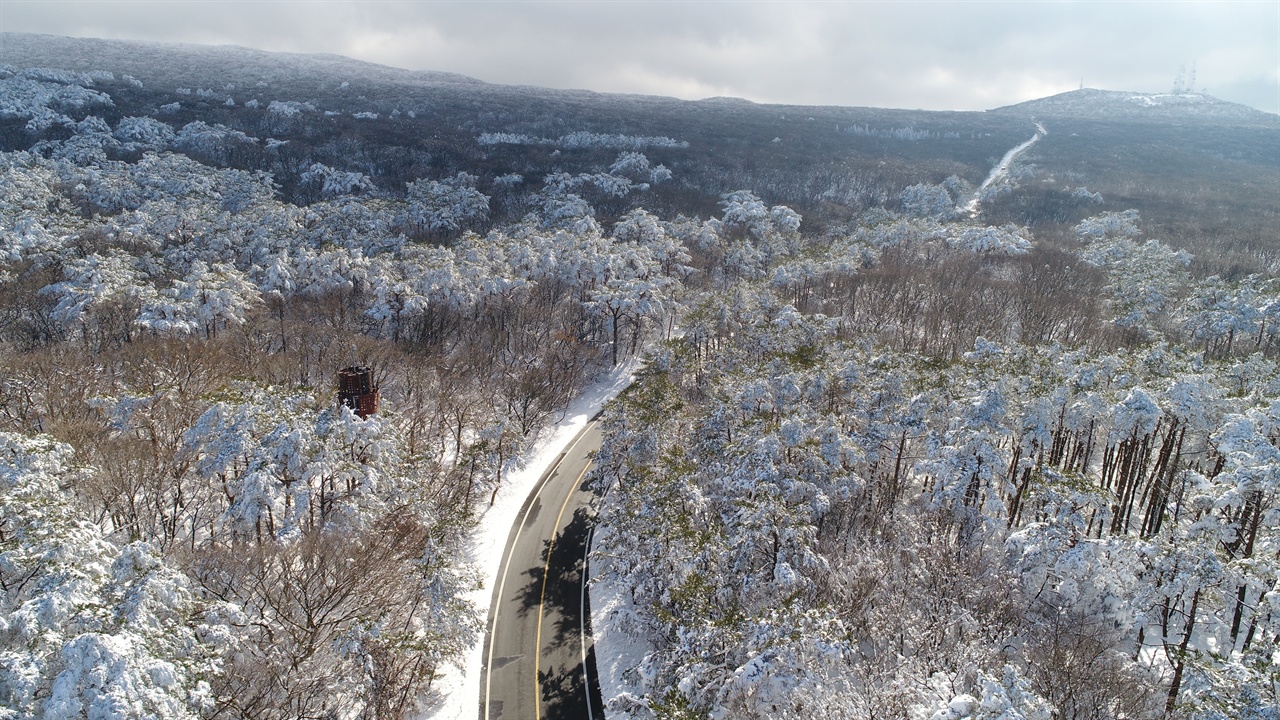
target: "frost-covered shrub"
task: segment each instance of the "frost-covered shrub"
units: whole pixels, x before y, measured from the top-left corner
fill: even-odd
[[[921,183],[905,188],[900,197],[904,214],[915,217],[943,219],[955,213],[955,203],[944,186]]]
[[[375,186],[370,178],[362,173],[343,171],[318,163],[313,163],[311,167],[299,177],[300,182],[307,185],[318,186],[321,197],[328,198],[373,190]]]
[[[21,75],[0,80],[0,118],[28,119],[28,129],[38,133],[57,125],[73,126],[75,122],[64,113],[83,111],[97,106],[113,107],[114,103],[109,95],[73,83],[69,84],[32,78],[25,73]]]
[[[125,117],[118,122],[114,134],[117,139],[126,144],[129,149],[144,150],[164,150],[171,146],[177,138],[177,133],[167,124],[149,117]]]
[[[273,100],[269,104],[267,109],[269,113],[287,118],[297,116],[304,112],[308,111],[313,112],[317,109],[311,103],[307,103],[296,101],[279,101]]]
[[[184,126],[176,135],[173,146],[184,151],[196,154],[215,163],[224,164],[229,162],[233,154],[246,148],[257,145],[258,139],[242,132],[219,124],[210,125],[202,121],[194,121]]]

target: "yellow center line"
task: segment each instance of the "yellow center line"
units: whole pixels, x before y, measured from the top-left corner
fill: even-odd
[[[563,514],[576,489],[580,486],[582,479],[593,465],[589,461],[571,487],[558,514],[553,533],[548,545],[547,560],[544,566],[544,577],[540,597],[535,649],[535,720],[540,720],[540,703],[541,693],[540,676],[541,632],[544,612],[545,596],[549,575],[549,568],[554,547],[555,536],[559,533]]]

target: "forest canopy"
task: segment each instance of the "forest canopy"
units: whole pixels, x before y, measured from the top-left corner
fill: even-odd
[[[592,480],[604,496],[593,561],[599,581],[627,600],[609,621],[651,650],[609,710],[626,717],[1275,718],[1280,524],[1280,281],[1276,280],[1275,163],[1236,150],[1276,141],[1265,121],[1221,115],[1191,129],[1058,111],[1045,135],[1014,109],[984,114],[789,108],[582,96],[439,80],[387,91],[385,78],[304,84],[306,65],[247,84],[232,66],[198,69],[184,55],[168,69],[0,67],[0,717],[412,717],[433,703],[433,681],[476,640],[481,612],[465,598],[481,582],[465,551],[481,512],[547,426],[595,375],[644,354],[648,368],[604,416],[606,439]],[[335,402],[335,372],[349,364],[370,367],[385,402],[366,418]],[[1084,153],[1066,129],[1134,149],[1123,157]],[[1221,187],[1196,176],[1195,157],[1214,155],[1235,174]],[[1019,142],[1028,146],[998,178],[987,172]]]

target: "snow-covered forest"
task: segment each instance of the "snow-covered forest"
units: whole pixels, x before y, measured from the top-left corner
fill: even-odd
[[[125,116],[112,125],[91,112],[113,102],[85,76],[28,71],[8,74],[9,114],[51,119],[66,135],[2,156],[0,223],[4,286],[3,478],[0,529],[0,702],[13,717],[401,717],[417,708],[443,663],[456,662],[478,629],[478,610],[461,599],[478,581],[459,553],[476,512],[500,485],[503,471],[583,382],[669,323],[688,259],[680,242],[643,209],[629,212],[604,233],[580,193],[627,194],[634,175],[652,184],[670,175],[628,150],[596,175],[547,177],[529,218],[479,236],[466,229],[489,214],[489,198],[466,173],[409,183],[401,197],[368,197],[367,177],[314,163],[301,176],[315,187],[315,200],[303,206],[281,201],[269,175],[207,165],[174,150],[219,157],[246,139],[198,121],[175,129],[155,117]],[[387,411],[364,420],[334,402],[335,371],[354,363],[373,367]]]
[[[1108,200],[1113,187],[1078,171],[1061,180],[1023,160],[979,193],[993,138],[944,126],[849,123],[829,134],[894,163],[807,171],[783,136],[732,151],[769,160],[728,169],[694,130],[524,121],[482,108],[468,127],[441,127],[459,144],[393,152],[445,111],[357,98],[345,105],[231,83],[160,87],[109,66],[90,70],[0,65],[0,702],[0,718],[414,718],[433,703],[433,680],[475,640],[483,611],[464,599],[482,580],[465,559],[465,539],[517,460],[593,376],[651,348],[647,372],[605,415],[608,435],[594,479],[604,495],[593,563],[630,601],[611,621],[651,649],[610,709],[621,717],[1274,718],[1280,684],[1280,368],[1280,253],[1265,243],[1189,248],[1206,230],[1160,237],[1173,220]],[[373,368],[383,410],[365,420],[335,402],[335,372],[348,364]],[[933,142],[961,149],[945,161],[926,156]],[[1017,124],[1000,156],[1036,128]]]
[[[630,608],[614,620],[653,648],[631,679],[637,690],[614,699],[627,716],[1017,718],[1276,717],[1279,648],[1280,410],[1274,321],[1280,286],[1256,276],[1235,283],[1186,277],[1183,258],[1154,241],[1140,241],[1132,214],[1108,214],[1081,222],[1076,252],[955,245],[955,227],[926,231],[894,219],[836,245],[802,271],[783,263],[765,282],[729,286],[700,300],[684,317],[684,335],[656,352],[648,374],[613,410],[598,480],[607,494],[596,544],[607,578],[629,592]]]

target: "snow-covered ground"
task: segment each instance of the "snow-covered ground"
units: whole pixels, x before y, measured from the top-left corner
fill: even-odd
[[[477,567],[485,581],[484,586],[472,593],[471,600],[487,622],[495,579],[500,568],[507,538],[523,503],[543,475],[556,461],[558,456],[605,404],[629,386],[641,362],[640,357],[633,357],[583,391],[570,405],[560,422],[544,430],[535,445],[522,457],[519,469],[509,470],[493,505],[487,508],[478,522],[469,549],[469,560]],[[422,720],[469,720],[478,716],[484,638],[481,634],[469,650],[463,668],[447,667],[435,681],[434,690],[442,696],[441,703],[424,715]],[[601,663],[601,676],[604,683],[605,666]],[[597,638],[597,658],[602,657]],[[593,607],[597,595],[592,591]],[[606,689],[605,697],[612,697]]]
[[[618,618],[633,615],[631,598],[627,588],[616,582],[610,583],[607,576],[607,560],[598,559],[589,566],[591,609],[593,637],[601,695],[605,704],[603,715],[605,719],[625,717],[622,712],[610,712],[610,700],[637,693],[637,688],[624,677],[624,673],[638,667],[645,656],[652,651],[648,644],[637,640],[619,627]]]

